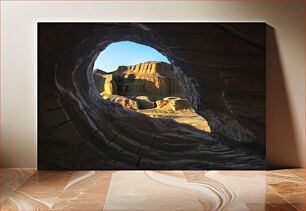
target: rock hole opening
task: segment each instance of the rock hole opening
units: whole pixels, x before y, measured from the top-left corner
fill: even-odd
[[[153,118],[166,119],[172,119],[180,123],[188,124],[196,128],[206,132],[211,132],[208,122],[201,116],[196,113],[197,104],[199,99],[198,94],[191,79],[186,76],[180,68],[171,63],[167,57],[152,47],[128,41],[121,41],[112,43],[102,50],[94,62],[93,75],[93,80],[97,91],[102,99],[122,106],[122,108],[141,113]]]

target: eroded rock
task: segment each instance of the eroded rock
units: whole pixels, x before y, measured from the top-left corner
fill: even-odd
[[[196,113],[187,99],[183,98],[182,93],[180,90],[179,83],[185,83],[186,86],[192,86],[191,82],[187,77],[183,77],[181,82],[177,79],[178,70],[174,70],[170,64],[162,62],[153,62],[151,61],[143,63],[129,66],[119,66],[114,72],[108,73],[101,71],[94,70],[93,73],[96,85],[101,97],[105,100],[120,104],[123,108],[133,110],[147,115],[153,118],[166,119],[171,119],[180,123],[184,123],[206,132],[211,132],[210,128],[207,121]]]
[[[136,100],[138,104],[140,109],[152,109],[156,107],[156,103],[154,101],[152,102],[149,98],[148,96],[138,96],[134,99]]]
[[[117,88],[116,90],[118,95],[127,96],[140,96],[163,97],[171,96],[182,97],[178,83],[176,79],[175,74],[171,65],[163,62],[147,62],[143,63],[129,66],[119,66],[114,72],[110,73],[105,73],[103,74],[94,72],[95,81],[104,81],[110,83],[114,86],[115,83]],[[99,90],[105,91],[109,85],[106,83],[100,82],[95,84]],[[113,91],[114,95],[116,93]]]
[[[137,102],[133,100],[123,96],[117,95],[102,95],[103,99],[108,100],[112,102],[118,103],[119,104],[125,108],[128,109],[134,110],[138,110],[138,106]]]
[[[162,110],[165,112],[174,112],[185,109],[192,109],[190,104],[187,99],[184,99],[180,91],[180,87],[173,68],[170,64],[162,62],[156,62],[151,61],[129,66],[120,66],[113,72],[109,73],[99,70],[94,70],[93,75],[96,87],[103,99],[109,100],[121,104],[124,108],[136,110],[141,109],[151,109]]]
[[[172,111],[174,112],[179,110],[188,109],[192,109],[189,103],[186,99],[182,99],[177,97],[167,97],[160,100],[158,100],[156,101],[157,109],[161,109],[167,111]]]

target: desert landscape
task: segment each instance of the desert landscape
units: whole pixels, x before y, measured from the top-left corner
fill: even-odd
[[[210,132],[210,128],[207,121],[197,113],[180,90],[179,83],[173,68],[170,64],[163,62],[149,61],[144,63],[127,66],[120,66],[114,71],[110,73],[107,73],[102,70],[95,69],[93,74],[96,87],[102,98],[115,103],[120,104],[123,108],[139,112],[153,118],[172,119],[180,123],[185,123],[205,132]]]

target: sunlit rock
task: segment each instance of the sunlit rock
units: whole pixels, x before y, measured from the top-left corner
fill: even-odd
[[[157,109],[161,109],[167,111],[175,111],[173,112],[180,110],[187,109],[191,109],[191,107],[186,99],[182,99],[177,97],[167,97],[160,100],[158,100],[156,101]]]
[[[151,101],[148,96],[138,96],[134,99],[136,100],[138,104],[140,109],[152,109],[156,107],[156,103]]]
[[[143,63],[129,66],[119,66],[118,69],[111,73],[100,73],[94,72],[94,76],[96,83],[96,85],[100,93],[104,91],[105,84],[102,82],[98,82],[111,78],[112,85],[116,84],[117,88],[118,95],[127,96],[141,96],[141,95],[162,97],[173,96],[182,97],[179,90],[179,86],[174,73],[173,68],[169,64],[162,62],[147,62]]]
[[[123,106],[124,108],[134,110],[138,110],[138,106],[136,101],[133,100],[123,96],[117,95],[102,95],[103,99],[108,100],[112,102],[114,102],[119,104]]]
[[[116,94],[117,92],[117,86],[113,79],[113,77],[111,74],[107,74],[104,72],[100,70],[95,70],[94,73],[94,80],[97,88],[101,96],[108,95]]]
[[[120,66],[114,71],[110,73],[107,73],[100,70],[94,70],[94,80],[101,97],[106,100],[119,104],[124,108],[136,111],[147,115],[153,118],[172,119],[180,123],[184,123],[206,132],[211,132],[210,128],[206,120],[197,114],[191,104],[181,93],[176,73],[170,64],[162,62],[154,62],[150,61],[144,63],[127,66]]]

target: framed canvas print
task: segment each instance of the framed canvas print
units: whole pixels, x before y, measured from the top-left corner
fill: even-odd
[[[266,65],[266,23],[205,23],[201,22],[173,23],[56,23],[39,22],[38,27],[38,169],[57,169],[74,170],[97,169],[117,170],[134,169],[172,170],[213,169],[266,169],[265,157]]]

